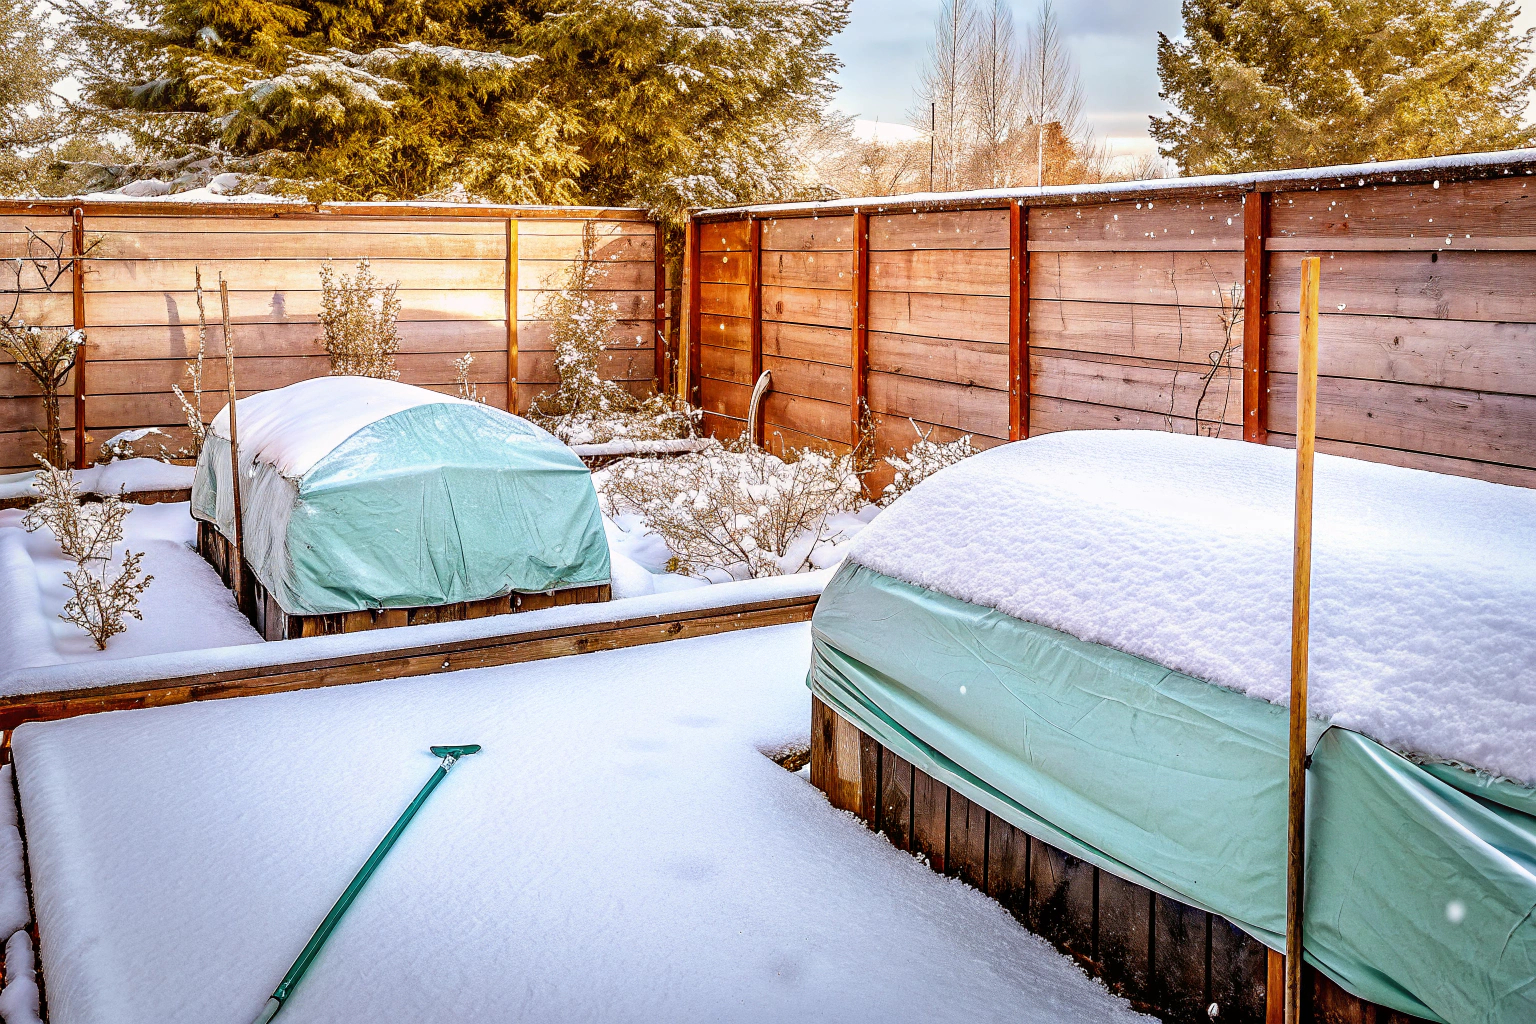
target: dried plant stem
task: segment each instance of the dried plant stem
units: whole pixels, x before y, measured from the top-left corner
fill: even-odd
[[[227,377],[231,482],[231,491],[235,537],[233,551],[230,558],[230,572],[237,607],[243,607],[243,527],[237,425],[237,398],[234,349],[227,285],[221,272],[219,276],[222,321]]]

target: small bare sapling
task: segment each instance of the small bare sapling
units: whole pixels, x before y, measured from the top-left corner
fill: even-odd
[[[332,375],[356,375],[392,380],[400,378],[394,359],[400,343],[396,323],[400,302],[397,296],[398,282],[385,287],[373,276],[369,261],[365,259],[358,263],[352,279],[335,274],[329,259],[321,268],[322,302],[320,321],[323,331],[321,343],[329,356]]]

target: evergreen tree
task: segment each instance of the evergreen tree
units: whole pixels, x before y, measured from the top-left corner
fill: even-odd
[[[1532,33],[1516,34],[1512,23],[1517,11],[1514,0],[1183,0],[1185,39],[1177,44],[1160,34],[1158,60],[1164,99],[1178,109],[1167,117],[1152,117],[1151,134],[1187,174],[1217,173],[1400,158],[1518,147],[1531,144],[1534,130],[1520,121],[1536,72],[1527,69]]]
[[[64,0],[90,50],[80,70],[87,101],[128,129],[161,162],[125,169],[124,176],[170,176],[175,190],[202,183],[224,169],[249,173],[265,188],[327,198],[481,197],[505,202],[643,202],[672,213],[689,204],[739,202],[784,193],[794,171],[793,132],[816,115],[830,94],[836,63],[825,44],[847,21],[849,0],[423,0],[408,5],[372,0],[343,4],[316,0]]]

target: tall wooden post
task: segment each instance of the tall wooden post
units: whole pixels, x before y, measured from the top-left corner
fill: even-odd
[[[1029,437],[1028,329],[1029,289],[1027,239],[1028,208],[1020,202],[1009,206],[1009,230],[1010,252],[1009,279],[1009,441]]]
[[[700,349],[702,329],[701,294],[701,257],[702,229],[700,223],[690,214],[687,222],[685,271],[686,311],[687,332],[684,341],[685,358],[680,361],[685,370],[681,394],[686,401],[697,407],[702,405],[700,384],[701,366],[701,354]]]
[[[1268,257],[1264,246],[1269,233],[1270,194],[1254,191],[1244,195],[1243,218],[1244,240],[1243,341],[1243,438],[1260,444],[1267,440],[1268,374],[1268,345],[1266,311],[1266,294],[1268,274]]]
[[[518,411],[519,347],[518,320],[519,276],[520,259],[519,252],[519,222],[514,218],[508,218],[506,229],[506,296],[505,300],[507,321],[507,381],[508,387],[507,410],[515,415]]]
[[[749,292],[749,344],[750,366],[749,380],[755,388],[763,369],[762,276],[761,244],[762,222],[758,217],[748,215],[748,270],[747,281]],[[749,424],[752,443],[762,446],[764,439],[764,430],[761,416],[756,416]]]
[[[1297,387],[1297,443],[1293,585],[1293,618],[1290,679],[1285,1010],[1285,1024],[1301,1024],[1302,999],[1305,838],[1307,707],[1313,488],[1317,403],[1319,258],[1303,259],[1300,301],[1300,351]]]
[[[222,329],[225,352],[228,397],[231,482],[231,494],[233,506],[234,544],[229,557],[230,577],[237,607],[244,611],[243,565],[243,517],[241,493],[237,425],[237,395],[232,327],[227,282],[220,271],[219,278]]]
[[[654,326],[653,349],[654,353],[653,368],[657,391],[664,394],[667,388],[666,373],[667,368],[666,321],[666,269],[665,230],[659,219],[654,226]]]
[[[851,380],[850,403],[851,427],[850,435],[852,444],[858,445],[861,440],[863,411],[867,404],[868,368],[869,243],[869,216],[867,212],[856,209],[853,214],[853,249],[851,315]]]
[[[72,209],[72,324],[74,330],[83,331],[86,326],[84,284],[85,260],[85,236],[83,222],[83,208],[77,206]],[[86,468],[87,416],[86,410],[87,378],[87,345],[82,341],[76,349],[74,369],[74,464],[77,469]]]

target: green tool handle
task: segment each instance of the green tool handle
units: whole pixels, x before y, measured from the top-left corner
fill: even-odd
[[[457,761],[458,757],[479,750],[476,745],[472,751],[467,748],[444,755],[444,759],[355,876],[314,933],[271,996],[254,1024],[267,1024],[279,1011],[283,1003],[292,993],[347,910],[423,804]]]

